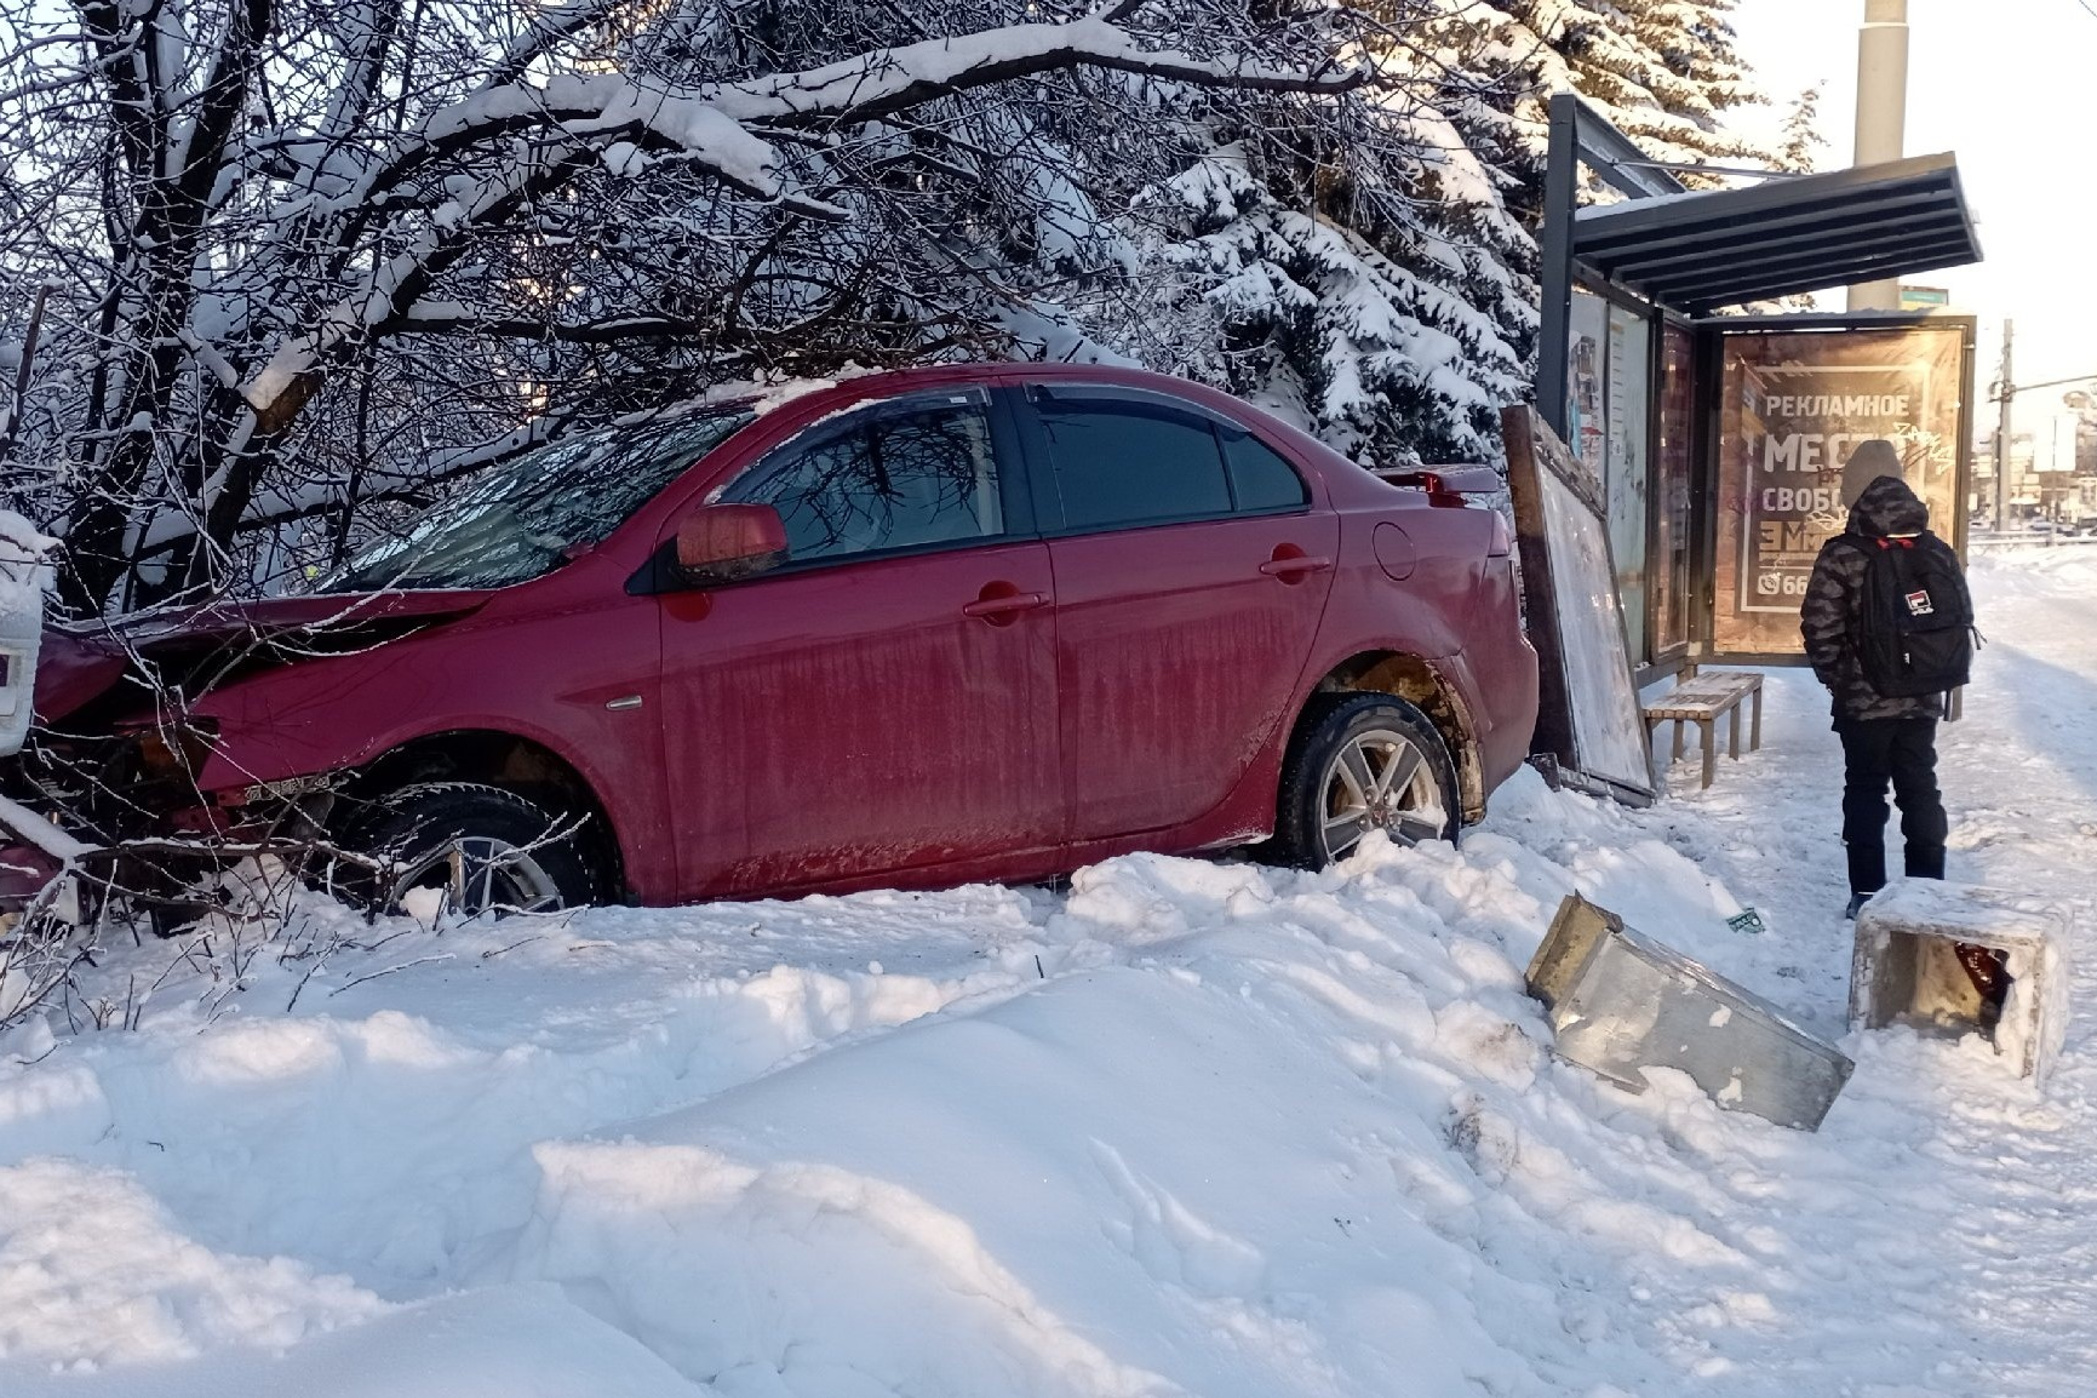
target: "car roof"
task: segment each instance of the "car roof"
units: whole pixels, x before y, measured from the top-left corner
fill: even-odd
[[[1152,388],[1188,397],[1224,396],[1195,381],[1135,366],[1101,363],[1085,364],[1014,361],[968,361],[871,371],[832,379],[783,380],[777,385],[756,386],[721,402],[756,403],[774,397],[799,397],[811,392],[846,391],[852,396],[886,396],[913,388],[946,386],[957,381],[1076,381]]]
[[[761,414],[780,401],[794,401],[822,412],[834,411],[860,402],[964,384],[1039,383],[1063,382],[1145,389],[1178,398],[1237,419],[1249,415],[1262,423],[1293,434],[1298,430],[1264,408],[1200,382],[1134,366],[1117,364],[1010,361],[971,361],[874,371],[835,379],[789,380],[724,399],[723,403],[754,406]]]
[[[760,417],[770,417],[775,409],[790,416],[796,432],[829,416],[866,404],[922,391],[1017,383],[1077,383],[1147,390],[1167,395],[1253,429],[1271,445],[1284,446],[1297,461],[1320,472],[1328,488],[1356,497],[1365,487],[1381,503],[1390,503],[1383,493],[1396,490],[1355,461],[1269,409],[1200,382],[1129,365],[1097,363],[1051,363],[1020,361],[966,361],[854,373],[833,380],[817,377],[751,386],[748,393],[732,392],[712,400],[715,406],[752,408]]]

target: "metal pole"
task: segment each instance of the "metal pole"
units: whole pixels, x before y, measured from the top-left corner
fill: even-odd
[[[1859,33],[1854,165],[1862,166],[1901,159],[1904,152],[1904,124],[1909,32],[1906,0],[1865,0],[1865,21]],[[1848,294],[1849,311],[1900,310],[1898,278],[1853,285]]]
[[[1577,100],[1569,94],[1557,94],[1550,102],[1546,171],[1546,205],[1541,241],[1541,315],[1536,392],[1538,413],[1562,438],[1567,432],[1566,406],[1569,368],[1569,327],[1573,272],[1572,240],[1580,162]]]
[[[1994,529],[1999,534],[2008,530],[2009,477],[2011,472],[2012,406],[2015,390],[2012,373],[2013,321],[2006,318],[2004,323],[2001,367],[1998,394],[1999,417],[1996,439]]]

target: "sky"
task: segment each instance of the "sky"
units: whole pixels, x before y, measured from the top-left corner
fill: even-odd
[[[1947,287],[1955,308],[1981,316],[1981,348],[1976,377],[1983,394],[1996,376],[2004,317],[2015,323],[2014,380],[2025,383],[2097,372],[2097,204],[2086,135],[2090,105],[2097,96],[2097,17],[2078,0],[1909,0],[1910,47],[1905,149],[1909,155],[1955,152],[1986,260],[1976,267],[1909,277],[1910,283]],[[1739,0],[1733,16],[1742,54],[1781,110],[1808,85],[1825,82],[1821,105],[1824,169],[1849,164],[1853,151],[1856,38],[1865,0]],[[2055,387],[2017,396],[2017,430],[2046,434],[2067,390]],[[1985,401],[1976,417],[1994,411]]]

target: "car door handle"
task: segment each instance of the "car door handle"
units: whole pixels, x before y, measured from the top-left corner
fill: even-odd
[[[1334,566],[1331,557],[1297,556],[1272,558],[1259,565],[1259,573],[1274,577],[1290,577],[1327,570]]]
[[[1046,606],[1050,600],[1046,594],[1035,592],[982,597],[963,606],[963,615],[972,618],[995,619]]]

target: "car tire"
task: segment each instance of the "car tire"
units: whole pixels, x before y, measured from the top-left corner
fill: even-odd
[[[446,909],[463,914],[552,911],[590,903],[595,884],[571,826],[528,799],[502,788],[472,783],[426,783],[402,788],[377,803],[342,841],[346,848],[379,860],[382,868],[350,868],[340,885],[354,903],[376,912],[397,912],[411,891],[426,888],[442,889]]]
[[[1370,829],[1383,829],[1395,843],[1414,844],[1426,840],[1457,840],[1461,809],[1453,761],[1441,734],[1418,707],[1381,692],[1316,695],[1301,717],[1284,764],[1279,790],[1273,851],[1279,860],[1306,869],[1320,869],[1346,856]]]

